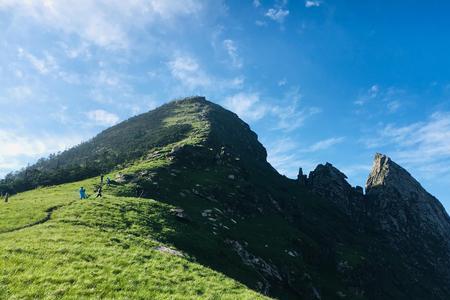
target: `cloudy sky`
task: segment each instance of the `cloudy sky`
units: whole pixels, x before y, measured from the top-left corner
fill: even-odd
[[[309,172],[318,163],[329,161],[347,174],[352,184],[364,185],[375,152],[385,153],[404,166],[450,209],[450,59],[450,31],[449,4],[443,1],[423,1],[293,0],[132,0],[0,0],[0,177],[37,159],[90,138],[102,130],[129,117],[149,110],[172,99],[192,95],[202,95],[234,111],[252,126],[268,149],[270,162],[282,173],[294,177],[300,165]]]

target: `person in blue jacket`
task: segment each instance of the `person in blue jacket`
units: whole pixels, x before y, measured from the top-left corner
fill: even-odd
[[[86,189],[85,191],[84,187],[81,187],[79,191],[80,195],[80,199],[84,199],[88,198],[86,196]]]

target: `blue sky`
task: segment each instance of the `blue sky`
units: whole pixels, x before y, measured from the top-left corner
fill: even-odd
[[[202,95],[234,111],[252,126],[269,151],[269,161],[282,173],[294,178],[300,165],[308,172],[317,164],[329,161],[347,174],[352,184],[364,185],[375,152],[386,153],[406,168],[450,209],[450,59],[449,4],[443,1],[391,1],[269,0],[228,1],[212,0],[136,0],[132,1],[106,0],[25,1],[19,0],[1,0],[0,5],[0,176],[34,162],[38,158],[71,146],[130,116],[150,110],[172,99],[192,95]]]

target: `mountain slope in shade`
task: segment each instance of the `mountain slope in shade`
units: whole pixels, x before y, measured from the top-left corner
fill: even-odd
[[[450,289],[450,218],[441,203],[424,189],[409,173],[386,156],[381,154],[376,154],[372,171],[367,181],[366,187],[368,203],[368,212],[376,229],[383,233],[390,245],[407,263],[405,267],[412,275],[418,285],[428,281],[432,285],[436,285],[436,290],[444,290],[449,293]]]
[[[277,173],[266,160],[267,153],[250,127],[231,112],[200,96],[169,103],[155,110],[131,119],[108,129],[90,141],[7,178],[0,187],[16,190],[42,185],[59,183],[60,174],[71,174],[65,180],[80,180],[104,172],[114,180],[112,186],[105,188],[105,200],[70,205],[48,218],[52,225],[64,232],[62,225],[81,226],[131,235],[142,241],[149,239],[186,254],[190,260],[219,272],[262,294],[281,299],[450,299],[448,269],[448,217],[438,201],[423,190],[408,173],[385,156],[377,155],[364,195],[362,188],[349,185],[345,175],[329,163],[319,166],[307,176],[299,174],[298,180],[289,179]],[[18,205],[15,212],[0,207],[0,219],[14,216],[15,228],[22,228],[48,211],[65,203],[48,203],[38,189],[15,197],[26,197],[33,205]],[[71,184],[72,191],[64,186],[53,187],[66,191],[62,199],[75,201],[75,186],[87,185],[91,191],[98,182],[97,178]],[[5,282],[9,288],[17,274],[13,263],[2,272],[13,279]],[[158,211],[158,223],[148,204],[167,207]],[[14,261],[19,263],[25,259],[21,251],[15,254]],[[85,161],[96,161],[93,169]],[[17,233],[9,232],[12,240]],[[22,231],[35,229],[34,225]],[[173,288],[180,290],[176,283]]]

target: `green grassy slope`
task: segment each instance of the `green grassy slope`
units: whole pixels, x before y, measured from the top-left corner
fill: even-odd
[[[159,242],[176,233],[181,225],[170,212],[171,206],[148,199],[117,197],[107,193],[103,199],[78,200],[76,190],[81,185],[91,187],[94,181],[88,180],[83,182],[39,189],[14,196],[10,199],[10,203],[0,203],[0,299],[53,299],[57,298],[76,299],[84,298],[147,299],[195,299],[200,297],[207,299],[263,299],[264,297],[229,278],[197,263],[193,257],[174,255],[157,249],[161,246],[173,248],[169,243],[163,244]],[[46,219],[48,212],[52,208],[50,218]],[[31,225],[39,221],[45,221],[41,224]]]

